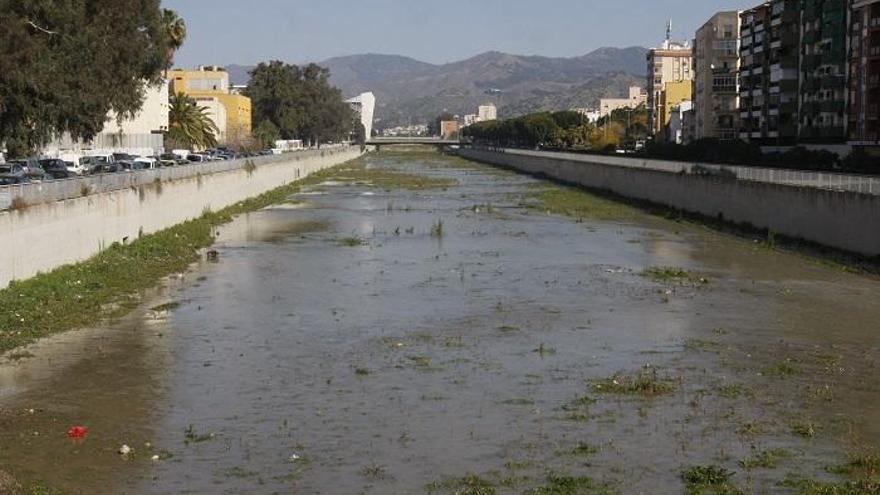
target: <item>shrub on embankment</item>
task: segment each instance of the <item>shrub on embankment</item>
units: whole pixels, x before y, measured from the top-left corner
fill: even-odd
[[[284,200],[305,182],[319,180],[326,175],[326,171],[313,175],[304,181],[289,184],[233,205],[218,212],[207,212],[200,217],[150,235],[145,235],[127,245],[115,244],[96,256],[84,262],[63,267],[27,280],[12,282],[9,287],[0,291],[0,353],[32,342],[47,335],[94,324],[104,318],[122,315],[138,304],[138,291],[155,286],[162,278],[186,270],[190,264],[198,259],[199,251],[213,243],[216,226],[231,221],[233,215],[257,210]]]

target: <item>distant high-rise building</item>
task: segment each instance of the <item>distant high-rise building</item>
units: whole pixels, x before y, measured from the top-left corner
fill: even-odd
[[[498,115],[496,106],[492,104],[486,104],[478,107],[478,121],[482,122],[496,120]]]
[[[851,15],[850,78],[849,89],[850,93],[848,134],[850,143],[856,146],[880,146],[880,0],[854,0]]]
[[[796,142],[798,135],[799,68],[800,34],[800,0],[774,0],[744,11],[740,15],[741,24],[740,63],[740,123],[739,138],[760,144],[773,145],[790,145]]]
[[[847,136],[847,120],[846,115],[848,56],[847,51],[849,2],[841,0],[801,0],[801,40],[799,126],[799,142],[844,143]]]
[[[739,69],[740,16],[738,11],[718,12],[698,30],[694,42],[694,59],[693,108],[694,126],[693,133],[695,139],[714,138],[725,140],[736,139],[739,113],[739,89],[738,85]]]
[[[647,96],[648,126],[651,133],[655,135],[661,135],[668,121],[661,117],[661,103],[665,86],[668,83],[691,81],[693,77],[692,63],[693,57],[693,51],[687,42],[678,42],[670,40],[672,27],[670,22],[667,28],[667,37],[660,47],[650,49],[647,55]]]

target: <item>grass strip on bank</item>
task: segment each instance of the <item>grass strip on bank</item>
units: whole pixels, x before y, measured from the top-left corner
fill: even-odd
[[[0,291],[0,354],[30,343],[40,338],[64,331],[96,324],[103,319],[122,316],[139,304],[139,291],[155,286],[162,278],[184,271],[199,258],[199,251],[214,243],[216,227],[229,222],[237,215],[258,210],[284,201],[303,186],[323,182],[354,167],[347,163],[313,174],[301,181],[288,184],[247,200],[236,203],[217,212],[206,211],[201,217],[140,238],[127,245],[116,244],[85,262],[65,266],[23,281],[14,281],[5,289]],[[356,169],[361,160],[357,159],[351,162]]]

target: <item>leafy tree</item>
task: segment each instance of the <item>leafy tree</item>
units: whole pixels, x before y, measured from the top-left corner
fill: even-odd
[[[274,142],[280,139],[280,133],[278,128],[271,120],[263,120],[252,132],[253,138],[257,140],[263,149],[274,147]]]
[[[197,105],[195,101],[181,92],[170,96],[169,121],[169,130],[166,135],[169,141],[177,145],[192,149],[213,147],[217,145],[218,128],[208,115],[208,109]]]
[[[272,124],[282,139],[300,139],[317,143],[344,139],[350,136],[353,112],[343,99],[341,91],[329,84],[330,72],[326,69],[314,64],[303,67],[274,61],[267,63],[261,63],[252,72],[246,95],[251,98],[254,128],[259,128],[265,120]]]
[[[106,117],[111,110],[121,117],[132,116],[141,108],[146,83],[161,84],[161,71],[168,65],[173,49],[163,22],[164,15],[159,0],[0,0],[0,121],[0,142],[5,142],[12,156],[26,154],[65,131],[76,139],[89,140],[103,129]]]

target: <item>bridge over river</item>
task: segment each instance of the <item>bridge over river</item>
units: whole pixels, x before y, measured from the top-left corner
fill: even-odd
[[[373,137],[365,143],[369,146],[375,146],[377,150],[381,150],[382,146],[419,145],[434,146],[441,149],[453,146],[457,146],[461,144],[460,140],[445,139],[434,137]]]

